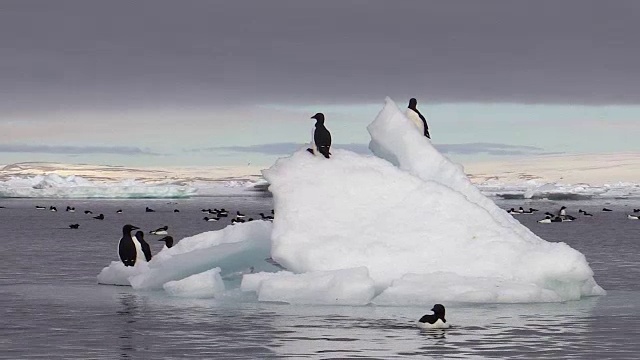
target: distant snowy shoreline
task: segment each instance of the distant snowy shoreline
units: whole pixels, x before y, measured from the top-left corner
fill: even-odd
[[[6,165],[0,165],[0,198],[186,198],[194,196],[211,196],[240,194],[266,190],[266,184],[261,175],[262,167],[253,166],[197,167],[157,167],[139,168],[114,166],[31,162]],[[499,198],[516,198],[571,200],[598,198],[640,198],[640,153],[568,155],[539,156],[515,160],[480,162],[464,164],[465,171],[471,180],[486,195]]]

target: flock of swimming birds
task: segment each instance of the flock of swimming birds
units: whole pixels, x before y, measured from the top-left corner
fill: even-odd
[[[545,218],[537,221],[539,223],[548,223],[571,222],[577,220],[577,217],[567,214],[567,206],[563,206],[554,214],[549,212],[545,212]],[[511,208],[506,211],[512,215],[516,215],[533,214],[539,211],[538,209],[530,208],[526,211],[523,207],[519,207],[519,209]],[[633,209],[633,214],[627,214],[627,218],[631,220],[640,220],[640,209]],[[578,216],[587,217],[593,217],[593,214],[587,212],[579,208],[578,212]],[[605,212],[613,212],[613,210],[605,207],[600,211]]]

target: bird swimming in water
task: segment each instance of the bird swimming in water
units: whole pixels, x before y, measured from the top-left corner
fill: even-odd
[[[172,236],[166,236],[162,238],[157,241],[161,241],[165,242],[165,246],[168,248],[170,248],[173,246],[174,242],[174,241]]]
[[[152,231],[149,231],[150,234],[157,235],[167,235],[168,233],[168,226],[164,226]]]
[[[145,212],[154,212],[156,211],[148,207],[146,207],[145,210]]]
[[[103,214],[102,213],[97,216],[93,217],[95,219],[100,220],[104,220],[104,218],[105,218]]]
[[[408,108],[406,112],[406,116],[416,125],[422,134],[426,137],[430,139],[430,135],[427,122],[424,117],[417,108],[417,99],[411,98],[409,102]]]
[[[449,328],[449,324],[447,324],[445,317],[445,309],[443,305],[439,304],[435,304],[431,310],[434,314],[428,314],[421,317],[418,322],[418,327],[425,329],[438,329]]]
[[[325,118],[323,113],[317,113],[310,119],[316,119],[316,123],[313,132],[312,147],[306,150],[315,155],[316,151],[323,155],[326,158],[330,158],[330,149],[332,141],[330,132],[324,125]]]
[[[69,227],[71,229],[78,229],[80,225],[78,224],[70,224]]]

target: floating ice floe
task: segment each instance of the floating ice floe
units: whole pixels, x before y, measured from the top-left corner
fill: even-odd
[[[216,268],[192,275],[180,280],[170,281],[163,285],[164,290],[169,294],[176,297],[199,298],[212,298],[221,296],[225,290],[225,285],[220,275],[221,269],[217,266]]]
[[[229,274],[248,272],[251,267],[257,271],[276,271],[280,269],[265,260],[270,256],[270,246],[271,222],[258,220],[250,222],[229,226],[221,230],[207,232],[183,239],[170,248],[164,248],[152,258],[147,265],[136,270],[138,266],[127,268],[119,261],[113,261],[108,267],[104,268],[98,277],[98,283],[105,284],[129,285],[136,289],[162,289],[164,284],[170,281],[180,280],[192,275],[201,273],[217,267],[221,268],[220,276],[224,277]]]
[[[544,302],[574,300],[605,293],[594,281],[592,272],[584,256],[564,243],[550,243],[538,237],[497,206],[470,183],[460,166],[452,163],[431,146],[430,141],[421,135],[391,100],[387,99],[386,105],[368,129],[372,139],[370,147],[375,157],[332,148],[332,159],[312,155],[303,149],[278,161],[263,173],[274,196],[275,219],[273,223],[258,221],[233,226],[184,239],[172,248],[163,250],[149,262],[148,267],[124,273],[116,261],[104,269],[100,277],[111,279],[113,283],[128,283],[136,289],[176,288],[174,281],[186,281],[185,289],[195,289],[200,279],[188,277],[216,268],[227,289],[240,286],[243,291],[257,293],[258,300],[308,304],[330,304],[431,305],[435,302]],[[218,281],[208,278],[209,284],[203,287],[211,294]],[[266,259],[271,258],[288,271],[283,271]],[[243,277],[240,285],[234,279],[233,273]]]

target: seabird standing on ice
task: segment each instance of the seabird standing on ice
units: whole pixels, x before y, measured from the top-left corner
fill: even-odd
[[[151,260],[152,256],[150,247],[148,243],[144,240],[144,233],[141,231],[137,231],[135,235],[135,237],[140,244],[141,249],[144,255],[147,262]]]
[[[438,329],[449,328],[449,324],[446,323],[445,314],[445,309],[443,305],[439,304],[435,304],[431,310],[435,313],[431,314],[428,314],[421,317],[418,322],[418,326],[425,329]]]
[[[138,229],[138,227],[128,224],[123,227],[123,233],[122,237],[119,241],[118,248],[119,257],[125,266],[134,266],[136,261],[137,255],[137,248],[131,235],[131,231]]]
[[[406,116],[413,121],[420,131],[424,136],[430,139],[430,135],[427,122],[424,117],[417,108],[417,99],[411,98],[409,102],[408,108],[406,112]]]
[[[317,151],[326,158],[330,158],[330,149],[332,141],[330,132],[324,125],[325,118],[323,113],[317,113],[310,119],[316,119],[316,123],[314,128],[313,135],[312,147],[306,150],[315,155]]]

